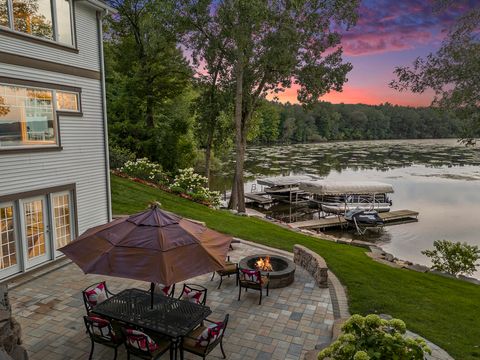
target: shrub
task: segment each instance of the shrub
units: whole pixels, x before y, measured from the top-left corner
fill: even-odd
[[[400,319],[382,320],[379,316],[371,314],[365,317],[358,315],[353,315],[342,327],[342,335],[328,347],[321,351],[318,356],[318,360],[355,360],[386,359],[409,360],[423,360],[426,353],[431,353],[424,340],[405,337],[406,329],[406,324]]]
[[[436,270],[446,272],[455,276],[462,274],[471,275],[476,269],[478,265],[477,262],[480,258],[480,250],[478,246],[468,245],[467,243],[453,242],[446,240],[436,240],[434,243],[434,250],[425,250],[421,253],[430,258],[433,264],[432,268]]]
[[[119,169],[128,161],[135,161],[136,157],[135,153],[131,152],[129,149],[120,147],[121,146],[113,145],[109,147],[109,158],[110,168],[113,169]]]
[[[187,168],[185,169],[181,169],[170,186],[170,188],[173,192],[186,194],[190,196],[194,201],[207,203],[217,208],[220,204],[220,192],[209,190],[207,178],[196,173],[195,173],[193,168]]]
[[[147,158],[141,158],[134,161],[127,161],[119,170],[130,176],[145,180],[164,184],[168,183],[167,175],[163,172],[160,164],[149,161]]]

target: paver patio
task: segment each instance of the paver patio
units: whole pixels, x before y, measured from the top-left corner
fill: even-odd
[[[238,292],[234,278],[225,278],[221,289],[217,290],[219,277],[210,282],[211,274],[196,277],[187,282],[203,285],[208,288],[207,305],[214,311],[210,318],[221,321],[226,313],[230,313],[230,318],[224,342],[227,359],[300,359],[306,351],[314,349],[315,345],[329,340],[334,317],[329,289],[320,289],[315,285],[312,277],[303,269],[297,266],[294,283],[288,287],[280,289],[271,289],[269,297],[265,297],[260,307],[258,303],[258,292],[252,290],[246,294],[243,290],[241,300],[237,301]],[[110,290],[114,292],[133,287],[147,289],[150,284],[132,280],[85,274],[75,265],[71,263],[58,269],[10,290],[10,298],[13,308],[13,314],[22,326],[22,337],[31,359],[51,360],[62,359],[88,359],[90,348],[90,341],[86,333],[82,318],[85,312],[80,292],[90,284],[106,279]],[[237,261],[246,256],[265,252],[265,248],[258,248],[250,244],[234,244],[235,249],[229,253],[232,261]],[[96,344],[94,359],[113,359],[113,350]],[[220,349],[215,349],[207,358],[216,359],[222,358]],[[122,346],[118,359],[126,359],[126,352]],[[186,359],[199,359],[186,353]],[[182,286],[177,285],[177,295]],[[161,358],[168,359],[168,353]],[[273,248],[270,253],[278,253]]]

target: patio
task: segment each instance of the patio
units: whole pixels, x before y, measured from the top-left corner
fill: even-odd
[[[304,353],[330,338],[334,316],[329,289],[320,289],[315,285],[312,277],[301,267],[297,266],[294,283],[285,288],[270,290],[270,295],[263,298],[262,305],[258,305],[258,292],[253,291],[246,293],[242,292],[241,300],[237,301],[238,292],[234,278],[225,278],[221,289],[217,290],[219,276],[210,282],[211,273],[191,279],[188,283],[201,284],[208,288],[207,304],[213,311],[211,318],[218,321],[222,319],[227,312],[231,315],[224,341],[225,349],[228,359],[301,359]],[[85,275],[75,264],[71,263],[58,269],[10,290],[10,300],[13,306],[13,315],[22,327],[22,339],[31,359],[87,359],[90,348],[90,341],[86,333],[82,318],[85,312],[80,292],[90,284],[106,279],[110,290],[114,292],[133,287],[148,289],[148,283],[124,279],[93,275]],[[234,245],[234,250],[229,252],[232,261],[237,262],[246,256],[266,252],[264,247],[259,248],[251,244],[241,243]],[[113,359],[113,350],[96,344],[93,359]],[[222,359],[220,349],[215,349],[208,358],[215,359]],[[126,353],[123,348],[119,353],[119,359],[126,359]],[[285,256],[285,253],[270,249],[270,253]],[[185,359],[199,359],[186,353]],[[161,358],[168,359],[168,353]]]

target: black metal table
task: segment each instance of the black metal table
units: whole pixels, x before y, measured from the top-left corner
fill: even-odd
[[[93,308],[92,312],[103,317],[136,326],[163,335],[171,337],[176,346],[181,338],[189,333],[212,313],[209,307],[169,297],[159,294],[154,294],[153,308],[151,308],[151,292],[139,289],[126,289],[102,302]]]

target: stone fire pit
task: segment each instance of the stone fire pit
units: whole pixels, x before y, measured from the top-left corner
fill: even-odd
[[[280,288],[288,286],[293,283],[296,266],[292,261],[284,257],[276,255],[262,254],[257,254],[259,255],[254,255],[243,258],[239,263],[239,268],[244,269],[257,270],[255,264],[260,258],[265,259],[263,258],[270,257],[270,262],[273,268],[273,271],[261,271],[263,275],[269,273],[270,277],[269,288]]]

